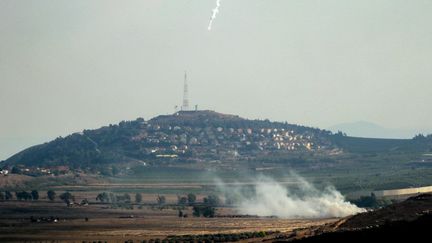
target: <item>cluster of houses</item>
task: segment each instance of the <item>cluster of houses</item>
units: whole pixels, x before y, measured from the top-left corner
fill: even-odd
[[[68,166],[62,166],[40,167],[29,167],[22,165],[15,165],[14,167],[8,166],[6,166],[0,169],[0,175],[6,176],[11,173],[17,174],[21,174],[33,176],[42,176],[46,175],[51,176],[70,173],[70,170]]]
[[[144,149],[146,154],[153,155],[158,158],[174,158],[187,155],[194,155],[194,157],[216,156],[221,157],[237,157],[254,155],[274,151],[311,151],[323,149],[327,145],[324,140],[322,143],[312,132],[306,130],[302,134],[291,129],[281,128],[240,128],[216,126],[200,126],[180,125],[160,124],[153,122],[143,122],[145,128],[138,134],[130,139],[134,142],[144,144]]]
[[[241,160],[246,160],[273,153],[291,153],[309,151],[331,151],[334,146],[328,138],[328,134],[318,129],[310,128],[265,120],[248,120],[232,115],[227,115],[211,111],[184,111],[169,115],[162,115],[147,121],[142,118],[127,122],[123,121],[116,125],[112,125],[95,130],[72,134],[66,138],[57,138],[38,152],[44,155],[52,155],[53,159],[42,155],[42,162],[51,162],[56,159],[65,157],[64,161],[72,163],[74,168],[80,163],[94,160],[111,161],[125,158],[152,159],[173,159],[177,158],[200,161]],[[32,168],[17,168],[21,173],[31,175],[53,175],[69,173],[69,168],[63,169],[55,167],[34,167]],[[36,156],[28,156],[31,162],[25,161],[21,164],[34,164],[40,161],[32,161]],[[63,151],[71,151],[66,156]]]

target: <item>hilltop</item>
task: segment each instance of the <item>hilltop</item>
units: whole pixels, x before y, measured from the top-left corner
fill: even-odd
[[[161,115],[151,119],[151,122],[161,124],[166,124],[189,125],[196,125],[200,123],[202,125],[207,123],[211,123],[216,124],[214,123],[239,122],[247,120],[237,115],[225,114],[209,110],[202,110],[200,111],[180,111],[175,113],[171,115]]]
[[[248,120],[235,115],[229,115],[205,110],[207,111],[182,111],[169,115],[161,115],[147,121],[142,118],[131,121],[123,121],[116,125],[105,126],[94,130],[87,130],[64,137],[60,137],[50,142],[28,148],[18,153],[6,160],[6,164],[41,165],[77,165],[113,163],[158,159],[205,160],[224,159],[232,159],[237,160],[256,155],[273,151],[324,150],[332,148],[332,144],[328,138],[329,132],[322,130],[284,123],[261,120]]]
[[[252,120],[233,115],[224,114],[208,110],[200,111],[182,111],[169,115],[161,115],[148,120],[141,118],[131,121],[123,121],[115,125],[111,124],[94,130],[87,130],[64,137],[60,137],[52,141],[23,150],[6,160],[3,164],[8,165],[41,166],[62,166],[66,165],[72,168],[79,168],[97,166],[105,164],[126,164],[132,162],[157,164],[180,162],[241,161],[249,161],[259,158],[269,158],[275,155],[282,160],[290,155],[317,154],[328,157],[334,154],[339,154],[349,152],[359,153],[368,152],[387,151],[428,150],[430,143],[430,136],[416,139],[375,139],[347,137],[340,133],[334,134],[329,131],[282,122],[272,122],[268,120]]]

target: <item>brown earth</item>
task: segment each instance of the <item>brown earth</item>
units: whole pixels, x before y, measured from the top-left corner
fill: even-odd
[[[182,210],[190,216],[186,218],[178,218],[178,210],[171,208],[161,210],[156,207],[146,206],[141,209],[136,207],[132,210],[120,209],[110,209],[107,205],[95,204],[79,207],[66,207],[62,202],[27,202],[9,201],[0,203],[0,242],[42,241],[71,242],[93,241],[122,242],[131,239],[135,241],[146,239],[162,239],[170,235],[193,235],[263,231],[278,231],[288,233],[297,228],[321,225],[333,222],[338,219],[294,220],[272,218],[246,217],[236,218],[232,217],[200,218],[191,217],[192,213],[190,207]],[[48,217],[59,218],[59,222],[31,222],[29,217],[37,218]],[[236,214],[231,208],[218,208],[218,215],[225,216]]]
[[[22,186],[24,182],[27,182],[33,179],[33,177],[27,176],[25,175],[11,174],[6,176],[0,175],[0,188],[14,188]]]

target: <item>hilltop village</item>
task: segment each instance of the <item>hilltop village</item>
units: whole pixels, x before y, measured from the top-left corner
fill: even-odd
[[[315,130],[305,129],[298,129],[301,127],[285,124],[274,124],[264,121],[246,121],[236,116],[226,115],[210,111],[180,111],[173,115],[169,116],[161,116],[149,121],[138,120],[143,129],[135,136],[131,138],[132,141],[145,145],[144,150],[147,155],[159,158],[193,157],[200,160],[211,159],[243,159],[260,154],[278,151],[308,151],[326,149],[331,145],[318,135]]]
[[[207,110],[203,111],[180,111],[170,115],[162,115],[146,121],[142,117],[132,121],[123,121],[116,125],[111,125],[92,130],[87,130],[64,137],[60,137],[50,142],[32,147],[17,154],[8,159],[5,164],[46,167],[60,166],[81,167],[114,163],[118,164],[132,161],[146,163],[150,162],[154,164],[158,161],[230,161],[247,160],[270,154],[304,152],[330,152],[338,149],[330,140],[332,134],[328,131],[279,122],[271,122],[267,120],[249,120],[233,115],[228,115]]]

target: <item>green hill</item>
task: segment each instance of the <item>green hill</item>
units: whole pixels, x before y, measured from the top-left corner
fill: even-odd
[[[293,154],[310,153],[330,154],[335,151],[355,153],[395,151],[427,151],[430,147],[430,136],[419,139],[377,139],[348,137],[341,134],[334,134],[325,130],[279,122],[273,122],[266,120],[251,120],[232,115],[228,115],[211,111],[182,111],[174,114],[159,116],[147,121],[141,118],[131,121],[123,121],[116,125],[111,125],[92,130],[87,130],[64,137],[60,137],[52,141],[25,149],[3,162],[7,165],[46,166],[67,165],[71,167],[79,167],[114,163],[118,164],[138,161],[209,161],[218,160],[231,161],[246,160],[274,154],[281,156]]]

